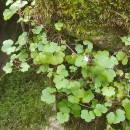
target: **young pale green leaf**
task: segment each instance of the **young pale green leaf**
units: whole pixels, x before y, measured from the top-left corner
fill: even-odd
[[[56,82],[56,87],[57,89],[66,88],[69,86],[69,80],[65,79],[62,80],[58,82]]]
[[[70,66],[70,68],[69,66],[70,72],[75,72],[77,69],[78,68],[74,66]]]
[[[22,62],[20,66],[21,68],[21,72],[25,72],[29,70],[28,69],[30,68],[30,65],[25,62]]]
[[[37,26],[33,29],[32,30],[33,34],[38,34],[42,31],[43,27],[42,25],[38,26]]]
[[[106,117],[109,124],[116,124],[121,122],[125,120],[125,112],[123,110],[119,109],[117,109],[115,113],[113,112],[108,113]]]
[[[116,77],[116,74],[114,70],[113,69],[109,69],[104,71],[102,72],[104,73],[102,73],[105,78],[106,76],[106,80],[109,82],[111,82],[115,79],[113,78]]]
[[[44,46],[43,42],[39,42],[37,45],[39,51],[43,51],[44,47]]]
[[[83,45],[79,44],[77,44],[75,48],[75,49],[77,52],[78,53],[83,53]]]
[[[42,93],[41,100],[49,104],[54,103],[56,99],[55,100],[55,95],[52,94],[56,91],[54,88],[47,87],[47,88],[42,91]]]
[[[106,113],[108,109],[103,105],[101,104],[97,104],[94,110],[94,112],[96,115],[97,116],[101,116],[103,114],[101,113]]]
[[[84,59],[84,56],[82,55],[77,55],[75,62],[75,66],[80,67],[84,67],[88,64],[87,63]]]
[[[109,124],[112,124],[114,121],[116,116],[115,116],[114,112],[109,112],[111,113],[108,113],[106,117]]]
[[[26,50],[21,50],[21,51],[18,56],[19,60],[23,62],[25,62],[28,57],[28,52],[27,54]]]
[[[105,68],[112,68],[116,65],[118,64],[118,60],[113,56],[109,57],[109,52],[107,51],[100,51],[96,54],[95,54],[94,58],[95,56],[94,64],[95,62],[95,64]]]
[[[5,9],[3,13],[4,19],[5,20],[7,20],[11,18],[11,17],[15,14],[10,11],[12,10],[6,9]]]
[[[4,65],[3,70],[7,73],[11,73],[12,72],[12,68],[13,64],[9,62],[7,62],[5,66]]]
[[[126,44],[124,45],[130,45],[130,37],[128,37],[124,36],[126,37],[121,37],[122,42]]]
[[[130,100],[127,98],[126,98],[122,100],[122,105],[124,108],[126,104],[130,102]]]
[[[9,55],[13,52],[15,51],[16,47],[14,46],[12,46],[14,42],[10,39],[9,40],[5,40],[3,43],[3,44],[2,48],[1,48],[3,52],[7,53]]]
[[[65,77],[66,77],[68,76],[68,72],[69,71],[65,70],[66,69],[64,65],[62,64],[57,67],[57,72],[56,70],[57,74],[62,75]]]
[[[18,57],[18,55],[14,54],[12,54],[10,58],[10,62],[13,63],[15,59],[19,58]]]
[[[79,103],[79,98],[76,97],[72,95],[69,95],[68,97],[68,101],[71,103]]]
[[[84,103],[89,103],[93,98],[94,100],[94,95],[91,90],[87,90],[89,91],[86,91],[82,101]]]
[[[48,71],[49,67],[48,64],[43,64],[45,65],[40,65],[40,66],[37,72],[38,74],[42,72],[43,72],[43,73]]]
[[[95,115],[93,111],[83,110],[81,112],[81,118],[85,120],[87,122],[91,122],[94,118],[95,120]]]
[[[47,94],[45,94],[41,96],[41,100],[47,103],[48,104],[54,103],[55,101],[55,95]]]
[[[84,89],[75,89],[75,86],[74,89],[72,89],[72,92],[74,96],[78,98],[83,98],[84,97],[85,91]],[[74,89],[75,89],[75,90]]]
[[[29,49],[32,53],[33,52],[37,49],[38,45],[37,43],[31,43]]]
[[[87,53],[91,53],[93,48],[93,46],[92,42],[91,42],[87,40],[83,41],[83,44],[86,45],[87,45],[87,49],[84,51]]]
[[[13,0],[7,0],[6,5],[7,6],[12,3],[13,3]]]
[[[117,59],[120,61],[124,59],[126,54],[126,53],[122,51],[118,51],[116,55]]]
[[[11,5],[9,8],[10,9],[5,9],[4,13],[3,11],[4,20],[8,20],[9,19],[21,8],[25,6],[28,2],[27,1],[23,1],[23,0],[22,1],[18,0],[12,4]],[[7,1],[7,4],[10,4],[11,2],[12,1]]]
[[[27,34],[27,32],[24,32],[19,36],[18,41],[17,43],[21,46],[25,45],[26,44],[28,39]]]
[[[57,115],[57,119],[60,124],[67,122],[69,119],[69,114],[67,113],[58,112]]]
[[[55,28],[57,31],[61,31],[63,27],[63,23],[61,22],[56,23],[54,24]]]
[[[102,91],[103,95],[107,97],[111,97],[111,96],[115,95],[115,88],[111,87],[103,87]]]

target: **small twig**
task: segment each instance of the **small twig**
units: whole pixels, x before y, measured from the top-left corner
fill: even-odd
[[[0,78],[0,82],[2,79],[6,74],[5,72]]]
[[[74,72],[70,79],[71,80],[72,80],[76,72]]]
[[[75,54],[77,53],[71,48],[71,47],[66,44],[65,44],[67,47],[68,48]]]
[[[93,108],[80,103],[77,103],[80,105],[87,108]]]

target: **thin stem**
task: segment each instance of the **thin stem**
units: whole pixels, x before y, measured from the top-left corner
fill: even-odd
[[[66,44],[67,48],[69,48],[75,55],[76,53],[71,47]]]

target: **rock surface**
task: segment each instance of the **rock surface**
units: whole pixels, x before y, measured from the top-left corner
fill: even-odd
[[[49,26],[53,26],[55,22],[59,21],[63,22],[64,26],[64,30],[63,30],[66,35],[72,36],[76,38],[81,40],[88,39],[92,41],[95,45],[103,49],[106,49],[112,51],[121,49],[123,46],[120,37],[129,35],[130,33],[130,1],[118,0],[88,0],[87,1],[83,0],[70,0],[72,1],[64,0],[55,0],[51,1],[43,0],[36,0],[37,4],[37,8],[36,8],[39,13],[42,20],[41,20],[43,24]]]

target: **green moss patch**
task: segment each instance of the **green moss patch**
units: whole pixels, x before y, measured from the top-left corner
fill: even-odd
[[[0,126],[1,130],[6,130],[11,129],[16,130],[14,129],[21,130],[21,129],[28,130],[37,129],[37,130],[46,125],[47,125],[48,117],[50,117],[52,114],[52,108],[51,108],[46,104],[40,100],[42,90],[46,87],[46,80],[44,76],[42,75],[36,75],[33,71],[26,73],[21,73],[19,72],[8,75],[5,76],[0,83]]]

